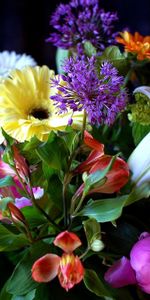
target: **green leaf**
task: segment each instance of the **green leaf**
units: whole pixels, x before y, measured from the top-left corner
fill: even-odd
[[[12,297],[13,296],[6,291],[8,281],[7,281],[0,292],[0,300],[11,300]]]
[[[111,46],[107,47],[101,56],[97,57],[97,65],[98,71],[99,73],[102,62],[106,61],[106,60],[110,62],[118,69],[119,73],[124,75],[127,74],[128,71],[130,67],[130,64],[126,56],[126,54],[122,53],[121,52],[117,46]]]
[[[141,125],[141,124],[134,122],[136,123],[132,123],[132,133],[135,145],[137,146],[140,142],[150,131],[150,125]]]
[[[32,228],[36,227],[47,222],[47,220],[45,218],[39,211],[36,207],[31,206],[27,206],[21,209],[21,210],[27,221],[31,229]],[[38,204],[38,202],[40,200],[36,200]]]
[[[93,270],[87,269],[85,270],[84,283],[87,289],[91,291],[93,293],[100,297],[101,297],[106,300],[112,300],[114,299],[109,292],[107,288],[108,287],[105,287],[103,283],[97,275],[95,271]]]
[[[31,274],[31,269],[34,262],[39,258],[47,253],[51,252],[51,249],[49,245],[43,242],[38,242],[31,246],[28,250],[24,257],[23,258],[18,264],[9,280],[7,287],[7,292],[8,292],[14,295],[18,295],[20,296],[24,295],[28,293],[37,287],[39,284],[32,279]]]
[[[127,198],[125,204],[127,206],[144,198],[148,198],[150,195],[150,183],[148,182],[146,182],[137,187],[134,187],[134,188]]]
[[[57,135],[52,132],[51,133],[49,136],[48,141],[41,144],[36,151],[41,159],[46,163],[48,164],[48,166],[52,168],[57,170],[61,170],[65,168],[67,164],[68,152],[68,150],[65,143],[62,138],[58,137]]]
[[[101,170],[99,170],[93,173],[86,177],[85,181],[84,182],[84,193],[85,195],[88,194],[89,190],[93,189],[91,188],[96,188],[96,186],[100,186],[104,184],[106,182],[107,178],[105,177],[106,175],[111,169],[115,160],[118,155],[114,156],[113,156],[109,164],[105,169]]]
[[[42,142],[38,140],[36,136],[35,136],[29,141],[25,141],[27,142],[21,143],[19,144],[18,147],[19,148],[22,155],[27,159],[30,164],[35,164],[39,162],[40,160],[39,156],[37,155],[36,150],[39,146],[41,143]]]
[[[90,57],[94,55],[96,55],[97,52],[95,47],[93,46],[91,42],[87,41],[84,43],[84,51],[87,56]]]
[[[99,222],[104,223],[102,222],[107,222],[116,220],[121,215],[123,207],[126,201],[127,197],[126,194],[125,196],[121,196],[119,197],[93,201],[86,205],[77,215],[78,216],[86,216],[94,218]]]
[[[90,201],[81,211],[76,214],[76,216],[86,216],[95,218],[98,222],[104,222],[113,221],[120,217],[122,213],[123,207],[131,204],[144,198],[148,198],[150,195],[150,183],[146,182],[139,186],[140,187],[135,187],[130,194],[121,196],[114,198],[104,199],[100,200]]]
[[[63,65],[64,60],[68,58],[69,54],[68,50],[60,48],[57,48],[56,55],[56,65],[58,74],[61,73],[63,73],[62,65]]]
[[[43,299],[43,294],[44,296],[44,300],[50,300],[50,296],[49,287],[47,284],[41,284],[37,287],[35,295],[33,299],[34,300],[39,300]]]
[[[31,291],[25,295],[19,296],[14,295],[11,300],[33,300],[35,295],[35,291],[37,290],[33,290]]]
[[[8,175],[9,176],[5,176],[5,177],[0,179],[0,188],[10,186],[14,186],[15,185],[12,177]]]
[[[49,198],[49,201],[52,201],[58,209],[62,211],[62,206],[63,208],[62,203],[63,205],[62,200],[62,195],[63,195],[62,191],[63,187],[62,184],[57,175],[53,175],[50,179],[48,183],[48,187],[47,190]]]
[[[28,245],[28,241],[24,235],[25,234],[15,234],[9,231],[6,227],[1,224],[0,225],[0,251],[11,251],[19,249],[27,245]]]
[[[92,244],[94,240],[102,238],[101,237],[101,231],[100,224],[93,218],[91,218],[83,222],[83,224],[86,236],[88,243],[88,245],[91,245]]]

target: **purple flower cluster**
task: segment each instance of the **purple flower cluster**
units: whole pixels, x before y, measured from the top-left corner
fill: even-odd
[[[77,46],[78,49],[82,49],[83,44],[85,41],[89,41],[100,51],[104,49],[111,44],[115,43],[115,34],[113,34],[114,23],[118,18],[116,13],[110,12],[106,12],[102,9],[100,9],[98,4],[98,0],[73,0],[68,4],[60,4],[52,16],[50,23],[54,28],[55,32],[51,34],[47,41],[52,42],[55,46],[60,47],[66,49]]]
[[[127,101],[127,94],[123,86],[123,77],[118,75],[117,69],[113,67],[111,63],[105,61],[101,66],[99,75],[95,67],[95,58],[93,57],[86,59],[84,57],[71,58],[65,61],[64,70],[67,75],[61,75],[52,81],[51,84],[57,88],[58,92],[53,96],[50,97],[55,103],[61,114],[69,110],[70,108],[73,112],[78,111],[85,110],[87,114],[89,122],[94,125],[98,126],[102,124],[106,124],[109,125],[113,124],[116,118],[117,114],[121,112],[125,108]]]

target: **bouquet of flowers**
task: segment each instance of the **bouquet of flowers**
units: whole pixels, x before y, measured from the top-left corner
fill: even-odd
[[[106,11],[100,7],[97,0],[72,0],[67,4],[59,4],[51,19],[52,32],[47,40],[57,46],[56,60],[58,75],[46,66],[38,67],[32,57],[5,51],[0,55],[0,128],[0,244],[1,258],[0,263],[2,276],[0,300],[39,300],[58,299],[102,299],[117,300],[148,299],[150,292],[150,223],[149,214],[150,204],[149,200],[150,192],[150,36],[144,37],[137,32],[132,34],[126,30],[120,33],[116,32],[114,25],[118,18],[116,13]]]

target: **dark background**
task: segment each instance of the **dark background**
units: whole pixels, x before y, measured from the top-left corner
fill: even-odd
[[[31,0],[0,0],[0,51],[7,50],[14,50],[18,53],[24,53],[32,55],[39,65],[47,64],[51,68],[55,68],[55,47],[50,44],[45,42],[45,40],[49,35],[51,29],[49,25],[50,14],[52,13],[60,2],[66,3],[69,1],[47,0],[41,0],[37,1]],[[101,6],[107,10],[117,11],[119,16],[119,21],[117,24],[116,29],[121,31],[123,28],[128,27],[133,34],[136,30],[137,31],[144,35],[150,35],[150,0],[101,0],[100,2]]]

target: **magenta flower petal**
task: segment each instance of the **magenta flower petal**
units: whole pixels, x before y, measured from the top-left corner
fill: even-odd
[[[15,201],[15,206],[20,209],[27,206],[32,206],[32,204],[31,200],[25,197],[20,197],[22,198],[16,198]]]
[[[136,284],[136,279],[135,274],[130,264],[130,260],[125,257],[122,257],[122,258],[114,263],[115,264],[111,266],[105,274],[105,279],[111,286],[115,288],[119,288],[124,286],[132,284]]]
[[[145,238],[144,238],[138,241],[133,247],[130,253],[130,260],[132,268],[137,272],[141,270],[141,268],[147,264],[150,264],[150,236]],[[150,274],[150,270],[149,273]],[[149,276],[150,279],[150,275]]]

